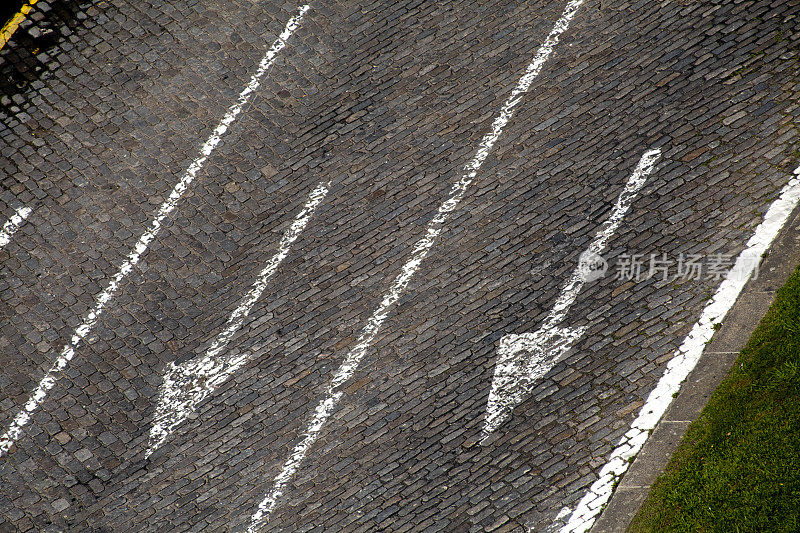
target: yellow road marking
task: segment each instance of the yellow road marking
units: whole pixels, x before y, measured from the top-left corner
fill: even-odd
[[[2,49],[20,25],[25,19],[29,12],[31,11],[32,7],[38,0],[29,0],[29,2],[22,7],[19,12],[14,15],[3,27],[0,31],[0,49]]]

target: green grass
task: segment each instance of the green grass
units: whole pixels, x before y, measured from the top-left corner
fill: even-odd
[[[654,485],[647,499],[629,527],[629,532],[685,531],[690,532],[800,532],[800,267],[777,294],[776,300],[753,334],[731,371],[714,394],[698,420],[692,424],[665,471]]]

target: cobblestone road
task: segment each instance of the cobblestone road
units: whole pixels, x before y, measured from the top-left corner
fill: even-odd
[[[737,255],[799,162],[800,1],[604,2],[585,0],[431,249],[380,330],[262,529],[266,531],[543,531],[584,496],[718,284],[718,279],[616,279],[614,268],[629,254]],[[243,531],[299,441],[330,381],[409,257],[567,3],[538,0],[351,2],[313,1],[304,19],[138,262],[0,463],[0,531]],[[41,0],[0,53],[0,224],[24,206],[32,211],[0,253],[0,424],[8,428],[112,279],[299,6],[269,1],[169,0],[152,2]],[[568,313],[567,324],[588,329],[486,443],[481,435],[500,337],[538,328],[645,150],[661,148],[661,159],[608,246],[609,274],[585,287]],[[211,392],[150,456],[144,457],[167,365],[188,361],[205,353],[278,248],[283,235],[320,182],[331,183],[329,191],[226,349],[251,359]]]

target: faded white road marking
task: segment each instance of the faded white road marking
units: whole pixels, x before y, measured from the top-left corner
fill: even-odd
[[[483,431],[485,439],[509,417],[514,407],[523,401],[531,392],[539,379],[547,373],[563,356],[574,342],[583,335],[587,327],[569,328],[559,327],[586,282],[591,280],[591,273],[583,259],[587,257],[598,257],[620,225],[632,203],[647,180],[660,156],[660,150],[656,149],[645,152],[619,196],[610,216],[603,224],[586,250],[581,255],[581,260],[562,290],[553,308],[537,331],[520,334],[505,335],[501,340],[498,349],[498,358],[488,402],[485,422]]]
[[[234,334],[239,330],[256,302],[258,301],[278,267],[288,254],[291,246],[303,231],[316,209],[328,193],[329,183],[320,183],[310,194],[308,200],[284,234],[275,253],[267,263],[238,307],[231,313],[225,328],[216,338],[202,358],[196,358],[178,365],[171,363],[166,371],[163,384],[161,388],[152,426],[146,456],[152,454],[167,438],[171,432],[193,412],[196,406],[249,360],[250,355],[246,354],[224,357],[219,357],[227,347]]]
[[[771,204],[764,218],[737,258],[733,268],[727,278],[722,282],[711,300],[704,309],[699,319],[667,365],[667,369],[641,409],[630,430],[625,434],[612,452],[606,465],[600,470],[599,477],[579,503],[566,525],[561,528],[561,533],[584,532],[589,530],[613,491],[614,481],[625,473],[630,463],[629,459],[635,457],[648,437],[648,432],[654,428],[667,409],[681,384],[693,369],[714,332],[714,324],[721,322],[735,302],[747,282],[756,270],[760,261],[800,200],[800,166],[794,171],[795,175],[782,190],[779,198]]]
[[[5,223],[0,231],[0,250],[2,250],[10,241],[13,235],[21,226],[25,219],[29,216],[32,211],[32,209],[28,207],[21,207],[15,210],[15,214]]]
[[[440,206],[437,213],[427,226],[425,235],[417,241],[409,258],[376,309],[366,323],[354,347],[349,351],[328,386],[326,395],[320,402],[302,440],[295,447],[274,482],[272,490],[259,505],[257,510],[252,516],[248,531],[252,533],[258,530],[264,520],[268,520],[270,514],[310,448],[316,440],[321,429],[337,405],[342,395],[339,389],[352,377],[393,306],[405,291],[410,281],[429,252],[451,215],[458,205],[513,114],[513,109],[521,100],[551,54],[561,35],[568,27],[583,0],[571,0],[502,107],[500,113],[494,120],[490,131],[484,135],[474,156],[466,165],[462,176],[452,187],[447,198]]]
[[[337,405],[343,393],[342,391],[331,392],[316,408],[314,415],[306,430],[302,441],[296,445],[279,475],[275,478],[273,489],[259,505],[257,511],[252,515],[251,522],[246,533],[255,533],[260,527],[263,520],[267,519],[274,508],[278,499],[282,495],[286,485],[293,477],[295,472],[304,458],[307,451],[314,443],[320,430]]]
[[[120,284],[132,270],[158,233],[164,221],[171,213],[226,131],[260,85],[262,77],[274,62],[277,55],[285,46],[287,40],[299,26],[310,6],[304,5],[299,8],[299,13],[288,22],[284,30],[262,59],[256,72],[239,95],[237,102],[232,105],[201,148],[200,155],[191,164],[173,189],[168,198],[160,207],[148,230],[142,235],[134,248],[106,288],[98,296],[94,307],[85,318],[59,356],[43,378],[21,410],[15,417],[7,431],[0,438],[0,458],[4,455],[21,435],[23,427],[29,422],[31,413],[35,411],[48,392],[54,385],[57,378],[74,356],[75,351],[93,327],[118,289]]]

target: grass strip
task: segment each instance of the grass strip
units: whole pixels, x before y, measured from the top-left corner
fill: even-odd
[[[777,293],[776,299],[740,354],[732,369],[715,392],[697,420],[693,423],[663,473],[654,484],[649,495],[628,529],[632,533],[673,531],[678,532],[800,532],[800,266]]]

